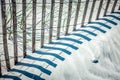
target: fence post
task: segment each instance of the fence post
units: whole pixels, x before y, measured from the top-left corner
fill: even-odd
[[[85,6],[82,18],[81,27],[85,26],[84,25],[85,20],[86,16],[86,13],[88,8],[89,0],[86,0],[85,2]]]
[[[44,31],[45,23],[45,19],[46,7],[46,0],[42,0],[42,16],[41,29],[41,43],[40,47],[42,48],[44,45]]]
[[[33,0],[33,3],[32,8],[33,6],[32,11],[33,12],[32,19],[32,52],[36,51],[35,50],[35,46],[36,34],[36,0]]]
[[[100,2],[97,14],[96,19],[96,21],[99,17],[101,11],[103,0],[100,0]]]
[[[2,76],[2,71],[1,60],[1,55],[0,57],[0,76]]]
[[[54,13],[55,0],[52,0],[51,3],[51,10],[50,17],[50,21],[49,34],[49,43],[52,42],[52,38],[53,26]]]
[[[10,70],[10,66],[9,55],[8,48],[7,37],[7,33],[6,29],[7,31],[6,26],[7,28],[6,23],[6,9],[5,0],[1,0],[1,11],[2,17],[1,15],[2,19],[2,29],[3,33],[2,31],[3,35],[3,45],[4,51],[5,59],[7,70],[8,72]]]
[[[110,2],[110,0],[107,0],[106,4],[107,2],[104,13],[103,15],[105,16],[107,12]]]
[[[59,11],[58,23],[57,28],[57,35],[56,39],[59,39],[60,35],[61,23],[62,19],[61,21],[62,17],[63,7],[63,0],[60,0],[60,4]]]
[[[78,19],[78,17],[80,9],[81,0],[78,0],[77,6],[76,10],[74,23],[73,30],[73,32],[76,28],[77,23]]]
[[[88,22],[91,22],[92,18],[95,5],[96,1],[97,0],[93,0],[91,9],[89,19],[88,17]]]
[[[23,35],[23,57],[27,56],[26,55],[26,0],[22,0],[22,23]]]
[[[118,0],[114,0],[113,6],[111,12],[111,13],[114,12],[116,5]]]
[[[68,11],[67,21],[66,28],[65,35],[68,33],[70,21],[71,17],[72,5],[72,0],[69,0],[69,4]]]
[[[15,65],[18,61],[18,55],[17,42],[17,23],[16,10],[16,0],[12,0],[12,12],[13,16],[12,14],[13,20],[13,35],[14,49],[14,63]]]

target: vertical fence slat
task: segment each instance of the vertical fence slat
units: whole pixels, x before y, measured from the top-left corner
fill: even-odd
[[[100,0],[100,2],[97,14],[96,19],[97,20],[99,18],[102,7],[103,0]]]
[[[33,0],[33,3],[32,8],[33,6],[32,11],[33,12],[32,19],[32,52],[36,51],[35,50],[35,46],[36,34],[36,0]]]
[[[27,56],[26,55],[26,0],[22,0],[22,19],[23,31],[23,57]]]
[[[68,14],[66,27],[65,35],[68,33],[70,21],[71,17],[72,5],[72,0],[69,0],[69,1]]]
[[[114,12],[116,5],[118,0],[114,0],[114,2],[112,8],[111,13]]]
[[[1,55],[0,57],[0,76],[2,76],[2,71],[1,60]]]
[[[77,23],[78,19],[78,17],[80,9],[81,0],[78,0],[77,6],[76,10],[74,23],[73,30],[73,32],[76,28]]]
[[[44,43],[44,31],[45,23],[45,19],[46,7],[46,0],[42,0],[42,16],[41,29],[41,43],[40,47],[43,47]]]
[[[88,19],[88,22],[91,22],[92,18],[95,5],[96,1],[97,0],[93,0],[91,8],[90,15]]]
[[[53,25],[54,13],[55,1],[56,0],[52,0],[51,3],[51,8],[50,21],[49,34],[49,43],[52,42],[52,37],[53,29]]]
[[[107,2],[104,12],[103,16],[104,15],[105,16],[107,12],[110,2],[110,0],[107,0],[106,4]]]
[[[86,0],[85,2],[85,6],[82,18],[81,26],[83,27],[84,25],[85,20],[86,16],[86,13],[88,8],[89,0]]]
[[[13,16],[12,14],[13,20],[13,35],[14,49],[14,63],[15,65],[18,61],[18,55],[17,42],[17,23],[16,10],[16,0],[12,0],[12,12]]]
[[[3,33],[2,31],[3,35],[3,45],[4,51],[5,59],[7,70],[8,72],[10,69],[10,65],[9,54],[8,50],[7,37],[7,33],[6,29],[7,31],[6,26],[7,28],[6,23],[6,9],[5,0],[1,0],[1,11],[2,17],[1,15],[2,19],[2,29]]]
[[[59,39],[60,35],[61,22],[62,20],[61,21],[62,17],[63,7],[63,0],[60,0],[60,4],[59,11],[58,23],[57,30],[57,35],[56,39]]]

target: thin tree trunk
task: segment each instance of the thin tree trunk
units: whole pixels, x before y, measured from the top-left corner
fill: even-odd
[[[44,45],[44,31],[45,23],[45,19],[46,7],[46,0],[42,0],[42,16],[41,29],[41,43],[40,47],[42,48]]]
[[[113,6],[111,12],[111,13],[114,12],[116,5],[118,0],[114,0]]]
[[[22,0],[22,21],[23,29],[22,27],[23,31],[23,57],[27,56],[26,55],[26,0]]]
[[[66,27],[65,36],[68,32],[70,23],[71,16],[72,6],[72,0],[69,0],[69,1],[68,14]]]
[[[87,12],[89,1],[90,0],[87,0],[85,4],[85,6],[82,18],[81,27],[85,26],[84,25],[85,20]]]
[[[38,0],[33,0],[33,6],[32,4],[33,8],[32,12],[33,10],[32,23],[32,52],[36,51],[35,50],[35,46],[36,34],[36,1]]]
[[[96,19],[97,20],[99,18],[102,6],[103,0],[100,0],[100,2],[97,14]]]
[[[61,21],[62,17],[63,7],[63,0],[60,0],[60,4],[59,11],[58,23],[57,30],[57,35],[56,39],[59,39],[60,36],[61,24],[62,19]]]
[[[103,15],[105,16],[107,12],[110,2],[110,0],[107,0],[107,2],[104,13]]]
[[[7,31],[6,26],[6,9],[5,0],[1,0],[1,7],[2,21],[2,29],[3,33],[2,31],[3,35],[3,45],[5,58],[7,70],[8,72],[10,70],[10,66],[9,55],[8,48],[7,37],[7,33],[6,29]]]
[[[77,21],[78,21],[78,17],[80,9],[81,0],[78,0],[76,11],[75,16],[74,24],[73,31],[76,29]]]
[[[13,23],[12,18],[12,9],[11,0],[9,0],[10,13],[10,31],[8,37],[9,40],[11,40],[12,36],[11,38],[12,32],[12,21]]]
[[[14,49],[14,63],[15,65],[18,61],[18,53],[17,44],[18,46],[17,41],[17,23],[16,10],[16,0],[12,0],[12,11],[13,17],[12,15],[13,19],[13,35]]]
[[[52,38],[53,26],[54,13],[55,1],[56,0],[52,0],[51,3],[51,9],[50,18],[50,22],[49,35],[49,43],[52,42]]]
[[[93,13],[95,6],[96,0],[93,0],[91,9],[89,19],[88,17],[88,22],[91,22],[93,14]]]

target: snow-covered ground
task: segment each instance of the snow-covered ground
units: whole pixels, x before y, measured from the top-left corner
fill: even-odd
[[[44,80],[42,79],[49,80],[119,80],[120,78],[120,53],[120,42],[119,44],[120,39],[119,34],[120,36],[120,11],[119,13],[115,13],[109,14],[114,16],[115,17],[107,16],[98,20],[87,25],[89,27],[85,27],[78,29],[70,34],[66,36],[62,36],[60,39],[53,43],[48,45],[47,43],[43,49],[39,50],[39,49],[34,53],[29,55],[15,66],[14,66],[10,72],[5,73],[1,79],[9,80],[11,79],[18,80],[22,79],[23,80]],[[90,27],[90,26],[94,26],[95,27]]]
[[[65,3],[63,7],[64,9],[63,17],[62,21],[61,39],[60,39],[56,41],[56,40],[51,44],[46,44],[44,48],[42,49],[39,48],[40,38],[40,27],[41,23],[40,22],[37,26],[37,33],[36,37],[37,37],[36,43],[36,48],[37,48],[36,52],[32,54],[31,51],[31,31],[32,27],[30,25],[32,16],[30,13],[30,15],[27,19],[27,42],[27,57],[23,59],[22,44],[22,30],[18,30],[18,41],[19,47],[18,45],[19,59],[20,62],[15,66],[14,65],[14,60],[13,62],[14,57],[13,52],[13,44],[12,40],[8,40],[9,52],[10,60],[12,68],[11,72],[7,72],[6,69],[4,58],[3,48],[2,43],[2,27],[0,27],[0,52],[2,63],[2,68],[3,76],[0,80],[12,80],[10,79],[18,80],[22,79],[23,80],[40,80],[44,79],[49,80],[119,80],[120,78],[120,64],[120,52],[120,42],[119,44],[120,39],[119,34],[120,36],[120,14],[118,13],[111,14],[116,16],[118,18],[107,16],[103,18],[105,18],[114,22],[109,23],[111,22],[103,20],[99,20],[95,21],[96,23],[92,23],[87,25],[88,26],[95,26],[93,27],[86,27],[79,29],[80,25],[77,25],[77,30],[73,32],[71,31],[73,26],[70,26],[70,34],[66,36],[62,36],[64,31],[64,27],[67,23],[63,23],[67,18],[67,9],[68,3]],[[41,19],[41,4],[37,4],[37,14],[38,12],[37,19],[38,23]],[[79,17],[78,24],[80,24],[84,6],[84,2],[81,6],[80,14]],[[55,16],[54,23],[54,28],[55,26],[54,34],[52,34],[56,36],[56,27],[58,18],[56,17]],[[47,28],[44,30],[47,32],[46,39],[46,43],[48,40],[48,28],[49,22],[47,22]],[[55,15],[58,16],[58,8],[59,4],[56,3],[55,7],[57,7],[55,11]],[[102,14],[104,11],[105,4],[106,0],[104,0],[104,1],[100,17],[102,17]],[[72,15],[74,18],[75,13],[76,3],[73,3],[73,15]],[[48,15],[50,11],[50,6],[52,5],[47,4],[47,13]],[[19,8],[21,11],[21,4],[17,4],[17,9],[19,12]],[[85,21],[86,23],[89,16],[89,13],[90,9],[88,9],[87,16]],[[96,15],[97,10],[98,5],[97,4],[95,8],[94,15]],[[97,22],[101,22],[107,25],[107,29],[104,24],[103,26],[98,23]],[[111,7],[109,7],[107,14],[110,14]],[[73,25],[74,19],[72,17],[71,21],[71,25]],[[94,21],[96,16],[92,16],[92,21]],[[46,17],[46,21],[49,20],[49,15]],[[119,6],[117,6],[115,11],[118,11],[117,10]],[[112,1],[110,5],[111,6],[113,1]],[[84,35],[84,37],[82,36],[80,35]],[[90,4],[88,5],[91,5],[91,1]],[[99,1],[96,2],[99,3]],[[108,28],[111,27],[111,29]],[[53,39],[55,38],[54,36]]]
[[[82,45],[79,45],[79,49],[71,52],[73,53],[68,57],[64,58],[67,59],[63,62],[59,63],[58,67],[53,71],[50,77],[51,78],[45,79],[48,80],[119,80],[120,78],[120,42],[119,44],[120,36],[120,21],[119,21],[117,26],[110,25],[113,27],[111,28],[113,29],[109,30],[102,29],[108,32],[104,34],[97,34],[99,35],[91,40],[91,41],[83,43]],[[96,60],[98,60],[98,62],[93,62]],[[97,33],[96,31],[93,33]],[[120,14],[119,17],[120,19]]]

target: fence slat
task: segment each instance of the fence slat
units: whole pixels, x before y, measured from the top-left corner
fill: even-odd
[[[97,0],[93,0],[91,8],[90,15],[88,19],[88,22],[91,22],[92,18],[95,5],[96,1]]]
[[[33,3],[32,8],[33,6],[32,11],[33,12],[32,19],[32,52],[36,51],[35,50],[35,46],[36,34],[36,0],[33,0]]]
[[[71,17],[72,5],[72,0],[69,0],[69,1],[68,14],[66,27],[65,35],[68,33],[70,21]]]
[[[100,0],[100,2],[97,14],[96,19],[97,20],[99,18],[102,7],[103,0]]]
[[[86,0],[85,5],[85,6],[82,18],[81,27],[85,26],[84,25],[85,19],[86,17],[86,13],[88,8],[89,0]]]
[[[105,16],[107,12],[110,2],[110,0],[107,0],[106,4],[107,2],[104,12],[103,16],[104,15]]]
[[[62,19],[61,21],[62,17],[63,7],[63,0],[60,0],[60,4],[59,11],[58,23],[57,30],[57,35],[56,39],[59,39],[60,35],[61,23]]]
[[[76,9],[75,18],[74,22],[73,31],[76,29],[77,21],[78,21],[78,17],[80,9],[81,0],[78,0],[77,6]]]
[[[7,31],[6,26],[6,9],[5,0],[1,0],[1,11],[2,17],[1,15],[2,19],[2,29],[3,33],[2,31],[3,35],[3,45],[4,51],[5,59],[7,70],[8,72],[10,69],[10,64],[9,55],[8,48],[7,37],[7,33],[6,29]]]
[[[1,55],[0,57],[0,76],[2,76],[2,71],[1,60]]]
[[[45,18],[46,8],[45,10],[46,6],[46,0],[42,0],[42,16],[41,29],[41,43],[40,47],[42,48],[44,44],[44,32],[45,22]]]
[[[113,6],[111,12],[111,13],[114,12],[116,5],[118,0],[114,0]]]
[[[27,56],[26,55],[26,0],[22,0],[22,19],[23,31],[23,57]]]
[[[55,1],[56,0],[52,0],[51,3],[51,8],[50,21],[49,34],[49,43],[52,42],[52,37],[53,29],[53,25],[54,13]]]
[[[16,10],[16,0],[12,0],[12,11],[13,17],[12,15],[13,19],[13,35],[14,49],[14,63],[15,65],[18,61],[18,55],[17,42],[17,23]]]

